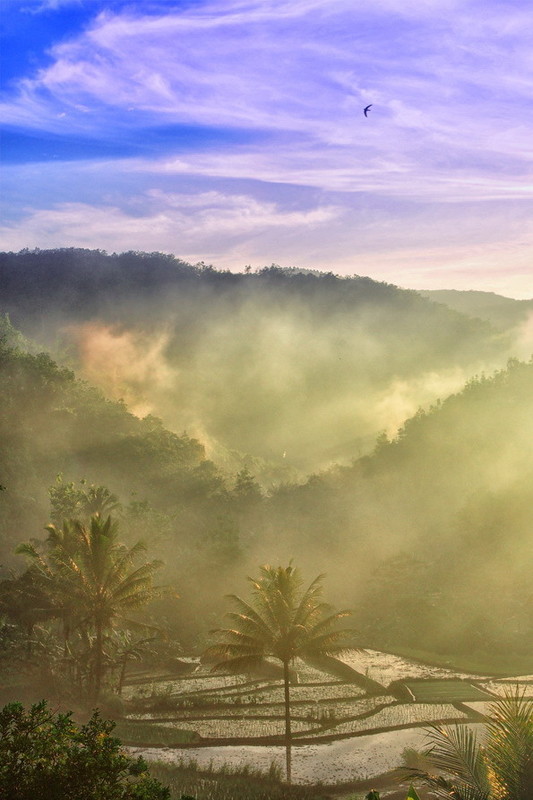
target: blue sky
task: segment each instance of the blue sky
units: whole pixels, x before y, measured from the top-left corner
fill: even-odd
[[[190,0],[186,2],[102,2],[98,0],[1,0],[3,23],[1,116],[3,124],[0,248],[79,246],[119,251],[132,249],[171,252],[193,263],[202,260],[234,271],[272,263],[364,275],[412,288],[484,289],[516,297],[533,297],[533,9],[523,0],[281,0]],[[361,112],[372,102],[367,119]]]

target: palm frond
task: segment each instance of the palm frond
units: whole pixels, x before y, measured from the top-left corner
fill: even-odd
[[[113,564],[106,577],[103,584],[104,588],[107,588],[111,582],[118,583],[126,577],[127,573],[139,556],[145,553],[147,548],[144,542],[140,541],[129,549],[124,547],[117,558],[115,558]],[[157,565],[156,569],[163,565],[161,561],[149,562]]]
[[[245,601],[237,595],[229,595],[228,597],[239,610],[239,615],[244,626],[250,627],[253,623],[256,627],[258,634],[267,639],[273,640],[275,636],[275,628],[270,625],[253,606]],[[234,618],[234,612],[229,612],[230,618]]]
[[[221,641],[218,646],[222,644],[229,646],[246,643],[250,649],[254,647],[256,653],[273,656],[287,664],[297,655],[311,654],[315,655],[339,653],[348,648],[355,631],[347,628],[339,628],[339,622],[352,612],[347,611],[333,612],[330,606],[322,601],[322,574],[314,579],[305,591],[301,591],[302,582],[298,572],[291,566],[275,568],[268,566],[261,567],[261,576],[257,579],[249,578],[252,588],[252,600],[248,602],[235,595],[229,596],[237,610],[231,611],[226,615],[232,622],[231,629],[219,629],[215,634]]]
[[[316,602],[322,597],[323,591],[322,582],[326,574],[319,574],[311,583],[302,597],[295,612],[294,619],[294,623],[305,625],[308,621],[310,616],[316,613],[318,609],[325,609],[330,607],[326,604]]]
[[[490,796],[490,788],[487,767],[482,751],[479,746],[475,732],[465,725],[435,726],[430,729],[428,736],[430,747],[428,755],[435,768],[454,779],[453,783],[460,785],[462,793],[466,792],[468,796],[465,800],[487,800]]]
[[[351,642],[356,631],[346,628],[324,634],[320,636],[307,636],[302,642],[300,649],[300,653],[304,655],[314,656],[321,655],[338,655],[349,650],[359,650]]]
[[[516,689],[509,689],[505,696],[490,705],[490,720],[487,726],[488,738],[486,749],[491,768],[491,779],[497,793],[504,797],[511,797],[515,800],[530,800],[533,796],[533,701],[524,697],[524,692],[517,685]]]
[[[255,652],[247,652],[229,644],[220,643],[211,646],[206,649],[204,653],[205,657],[215,662],[210,670],[214,672],[227,671],[237,673],[254,671],[259,668],[264,661],[262,654]]]
[[[402,772],[407,780],[414,781],[428,787],[431,791],[431,797],[440,800],[490,800],[490,795],[480,795],[478,791],[460,782],[454,781],[440,775],[435,775],[416,769],[402,769]]]

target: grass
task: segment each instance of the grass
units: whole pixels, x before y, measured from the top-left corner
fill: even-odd
[[[281,770],[273,763],[267,774],[246,765],[234,768],[227,766],[219,770],[211,768],[200,770],[196,762],[183,762],[176,764],[153,762],[150,766],[150,774],[170,788],[172,800],[180,800],[183,796],[203,800],[322,800],[324,796],[319,787],[286,786],[282,781]]]
[[[472,653],[466,654],[449,653],[445,654],[406,647],[394,647],[386,652],[409,659],[415,660],[431,666],[437,666],[458,671],[483,675],[504,676],[533,674],[533,654],[519,654],[507,652],[501,654],[477,651]]]
[[[417,703],[449,703],[493,699],[490,694],[467,681],[457,680],[440,680],[420,679],[422,680],[404,681],[401,683],[409,689],[414,696]]]
[[[125,721],[119,721],[116,725],[113,734],[122,740],[123,744],[134,746],[166,746],[171,747],[183,744],[194,743],[200,740],[199,734],[194,731],[186,730],[182,730],[152,723]]]

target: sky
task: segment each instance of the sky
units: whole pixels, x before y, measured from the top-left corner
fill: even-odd
[[[104,0],[2,0],[1,85],[2,153],[0,249],[72,247],[169,252],[191,263],[203,262],[234,271],[273,264],[360,275],[414,289],[477,289],[519,298],[533,297],[533,7],[524,0],[187,0],[181,2]]]

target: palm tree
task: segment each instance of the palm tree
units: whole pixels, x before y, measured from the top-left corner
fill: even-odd
[[[118,541],[118,523],[109,516],[105,519],[95,513],[87,526],[73,519],[59,528],[54,525],[48,526],[47,555],[40,555],[32,544],[22,544],[17,551],[30,557],[38,569],[43,584],[54,598],[58,614],[63,620],[65,642],[68,638],[68,631],[74,627],[94,636],[93,651],[92,691],[94,703],[98,701],[104,672],[104,634],[124,612],[137,609],[161,594],[161,587],[153,587],[153,576],[162,563],[156,560],[135,565],[147,548],[141,541],[129,549]]]
[[[121,510],[121,505],[117,496],[109,491],[106,487],[91,485],[84,494],[84,498],[82,504],[82,512],[90,517],[98,513],[101,516],[108,515]]]
[[[429,748],[425,754],[439,774],[434,774],[418,770],[410,770],[410,777],[419,779],[431,788],[435,797],[457,800],[531,800],[533,796],[533,700],[524,698],[524,693],[517,690],[507,690],[506,695],[490,704],[484,744],[480,744],[475,733],[465,726],[435,726],[429,733]]]
[[[146,637],[134,639],[132,632],[128,630],[116,630],[114,636],[116,649],[114,666],[119,667],[119,674],[116,691],[121,697],[126,677],[126,672],[129,661],[140,660],[148,654],[154,655],[155,651],[148,646],[159,638],[154,635]]]
[[[283,668],[285,719],[286,781],[291,782],[290,664],[297,657],[313,657],[338,653],[348,648],[347,636],[353,634],[352,629],[339,629],[339,622],[352,612],[346,611],[334,612],[322,599],[322,581],[324,576],[320,575],[303,591],[303,583],[298,571],[290,564],[286,567],[262,566],[259,579],[248,578],[252,587],[252,598],[250,603],[235,595],[229,595],[237,610],[227,614],[233,627],[212,631],[219,641],[207,649],[206,655],[217,660],[212,670],[228,670],[235,673],[253,671],[260,667],[269,656],[281,661]]]
[[[22,543],[14,550],[17,554],[26,556],[32,563],[29,569],[22,575],[21,579],[30,578],[41,593],[47,598],[50,608],[49,618],[61,618],[64,655],[68,653],[68,644],[76,609],[75,600],[61,575],[58,562],[64,560],[66,556],[73,557],[77,550],[78,545],[75,524],[73,520],[65,520],[61,528],[51,525],[46,528],[49,534],[45,544],[47,553],[43,554],[37,548],[35,543]]]

